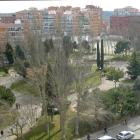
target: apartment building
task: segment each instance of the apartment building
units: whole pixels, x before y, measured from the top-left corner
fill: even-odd
[[[114,15],[138,15],[139,13],[139,9],[134,8],[130,6],[126,6],[128,7],[114,9]]]
[[[14,23],[14,22],[16,19],[16,14],[14,13],[5,13],[1,14],[1,23]]]
[[[133,8],[129,6],[130,7],[127,7],[119,9],[115,9],[114,12],[114,16],[113,14],[110,18],[110,34],[113,35],[118,35],[122,36],[126,34],[129,34],[130,29],[132,28],[132,24],[134,23],[134,19],[135,21],[140,19],[140,17],[139,10],[135,8]],[[140,22],[137,22],[137,25],[140,26]]]
[[[108,35],[110,30],[110,26],[108,22],[107,21],[103,21],[102,27],[102,31],[106,34]]]
[[[87,5],[85,8],[66,6],[65,8],[64,6],[58,7],[53,6],[46,8],[43,10],[38,10],[38,9],[34,7],[27,10],[17,11],[19,12],[8,14],[0,14],[0,42],[3,47],[3,49],[8,38],[8,33],[11,39],[12,37],[13,39],[13,45],[16,45],[17,38],[19,33],[25,34],[26,30],[27,32],[30,26],[30,29],[33,29],[33,25],[34,23],[38,26],[38,30],[39,30],[45,38],[47,35],[54,36],[59,32],[62,31],[64,34],[69,35],[78,35],[82,30],[82,35],[87,35],[91,34],[94,36],[99,36],[102,31],[102,8],[95,6],[91,5]],[[21,21],[22,22],[17,22],[17,21]]]
[[[98,13],[98,17],[99,23],[98,22],[99,30],[99,35],[102,31],[102,25],[103,17],[102,12],[102,8],[98,7],[100,6],[87,5],[86,4],[86,9],[90,11],[94,11]]]
[[[22,40],[22,38],[25,33],[25,24],[23,23],[16,22],[14,23],[0,23],[0,51],[4,52],[5,51],[5,47],[7,42],[11,42],[10,43],[14,48],[15,44],[16,46],[18,42],[21,38]]]
[[[22,23],[26,23],[24,24],[36,22],[39,23],[41,28],[44,35],[48,34],[53,35],[56,33],[57,24],[61,22],[61,26],[62,30],[68,34],[70,34],[74,31],[78,30],[80,27],[78,22],[84,20],[83,25],[83,35],[84,33],[89,34],[84,31],[85,30],[94,30],[96,36],[98,36],[102,31],[102,8],[97,7],[92,5],[89,5],[84,8],[83,9],[79,7],[73,8],[70,6],[63,7],[65,6],[57,7],[51,6],[46,9],[42,10],[33,9],[16,12],[16,19],[20,19]]]

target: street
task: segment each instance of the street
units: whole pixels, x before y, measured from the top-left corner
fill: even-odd
[[[113,137],[117,137],[115,136],[120,132],[125,130],[128,131],[133,131],[135,133],[135,137],[132,139],[140,139],[140,116],[133,118],[129,120],[128,119],[128,123],[127,126],[122,123],[119,124],[109,128],[107,128],[108,134],[106,134]],[[102,130],[95,133],[91,134],[91,140],[96,139],[104,135],[104,130],[103,132],[104,127]],[[86,140],[86,136],[80,139],[76,139],[79,140]]]

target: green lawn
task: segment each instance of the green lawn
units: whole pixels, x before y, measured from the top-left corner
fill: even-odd
[[[92,68],[92,72],[93,72],[97,69],[97,65],[93,65]]]
[[[29,85],[23,80],[17,80],[16,82],[11,85],[11,89],[17,91],[21,92],[22,93],[26,93],[31,94],[35,96],[39,94],[35,91],[35,89]]]
[[[0,75],[9,76],[10,76],[9,72],[7,75],[4,71],[0,71]]]
[[[39,119],[41,120],[38,125],[38,126],[33,129],[24,135],[25,140],[34,140],[34,136],[36,140],[49,140],[49,136],[50,135],[46,134],[46,132],[45,117],[44,116]],[[50,137],[51,135],[51,140],[61,140],[62,136],[62,131],[59,130],[60,126],[59,121],[59,117],[60,119],[59,115],[55,115],[57,116],[54,116],[54,121],[55,122],[51,123],[50,128],[51,126]],[[66,122],[66,139],[69,140],[75,140],[73,139],[77,137],[74,136],[74,129],[72,127],[68,127]]]
[[[134,83],[135,81],[136,80],[128,79],[127,80],[123,80],[120,82],[127,83]]]
[[[34,140],[35,137],[35,140],[49,140],[49,136],[50,135],[46,134],[46,132],[45,117],[43,116],[39,119],[39,123],[38,126],[29,131],[25,134],[24,135],[24,139],[27,140]],[[66,140],[76,140],[78,138],[82,137],[88,133],[93,133],[94,129],[90,127],[87,126],[90,126],[86,123],[81,124],[80,122],[79,127],[79,135],[77,136],[74,135],[75,130],[75,126],[68,122],[68,120],[66,121],[65,130]],[[50,126],[51,128],[50,134],[51,140],[61,140],[62,136],[62,131],[58,130],[60,129],[60,117],[59,115],[55,115],[54,118],[53,124],[52,122]],[[70,118],[68,117],[75,114],[75,112],[74,112],[70,110],[69,110],[67,114],[68,115],[67,118]]]
[[[101,72],[96,72],[91,74],[90,74],[86,76],[86,85],[90,88],[96,87],[97,86],[101,84],[100,75],[101,77]]]
[[[116,54],[110,56],[114,56],[114,57],[107,60],[111,61],[127,61],[130,57],[130,55],[127,56],[127,57],[120,54],[121,55],[116,55],[118,54],[114,55]]]

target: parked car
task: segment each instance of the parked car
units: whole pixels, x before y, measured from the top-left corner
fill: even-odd
[[[117,140],[117,139],[107,135],[106,135],[104,136],[103,136],[97,139],[98,140]]]
[[[120,132],[118,135],[117,133],[117,137],[116,135],[117,139],[121,139],[121,140],[133,138],[134,137],[134,133],[130,131],[124,131]]]

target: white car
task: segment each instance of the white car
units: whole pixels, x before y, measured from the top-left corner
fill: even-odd
[[[130,131],[124,131],[120,132],[118,135],[117,133],[117,137],[116,135],[117,139],[121,139],[121,140],[133,138],[134,137],[134,133]]]
[[[117,139],[110,136],[104,135],[106,136],[103,136],[97,139],[98,140],[117,140]]]

